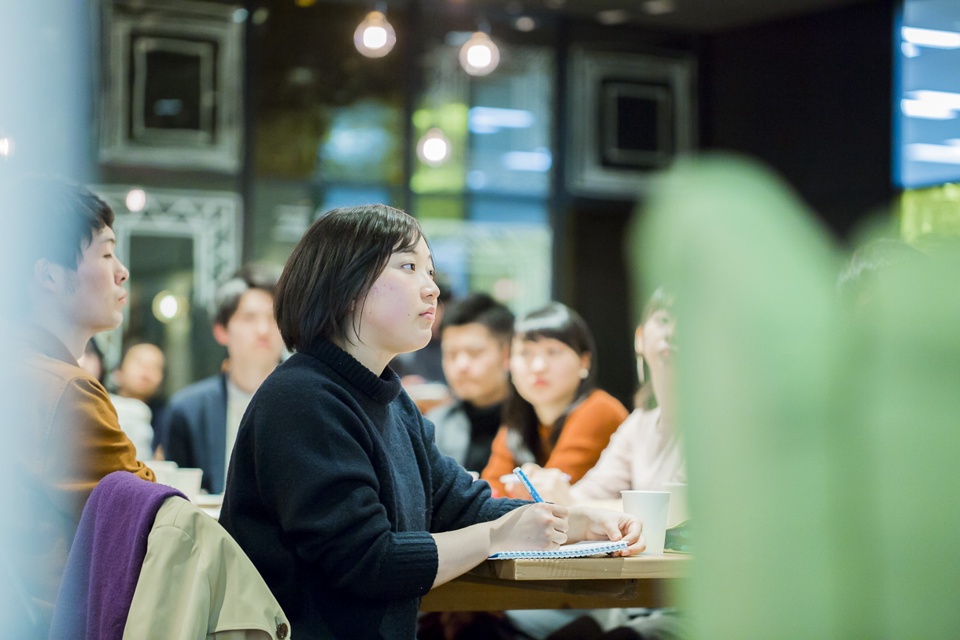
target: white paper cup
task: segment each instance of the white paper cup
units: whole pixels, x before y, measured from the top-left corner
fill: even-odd
[[[670,498],[667,521],[667,527],[670,528],[676,526],[689,519],[689,513],[687,505],[687,487],[686,483],[668,482],[663,485],[664,490],[670,492]]]
[[[178,464],[174,461],[164,460],[151,460],[143,462],[144,464],[154,470],[163,469],[168,469],[172,470],[178,468]]]
[[[621,492],[624,512],[638,517],[643,522],[643,533],[646,543],[646,549],[641,553],[647,555],[658,555],[663,554],[670,498],[670,493],[666,491],[647,491],[625,490]]]
[[[200,493],[202,474],[202,469],[196,468],[178,468],[174,473],[170,482],[166,483],[183,493],[189,500]]]
[[[157,482],[164,485],[173,486],[178,465],[172,461],[149,461],[144,463],[153,470]]]

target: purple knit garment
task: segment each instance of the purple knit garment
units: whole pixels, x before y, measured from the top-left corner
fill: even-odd
[[[92,492],[84,508],[75,539],[70,551],[52,619],[49,638],[53,640],[121,640],[125,624],[147,548],[147,541],[157,513],[165,499],[175,495],[183,497],[180,492],[170,487],[143,480],[130,472],[116,471],[103,478]]]

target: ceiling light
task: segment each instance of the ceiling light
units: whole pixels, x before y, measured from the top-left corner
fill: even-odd
[[[488,34],[482,31],[476,31],[461,48],[459,57],[461,65],[468,74],[475,76],[486,76],[498,67],[500,57],[499,50]]]
[[[901,31],[901,35],[904,41],[918,46],[945,49],[956,49],[960,48],[960,33],[951,31],[936,30],[910,27],[902,27]]]
[[[288,70],[286,77],[287,82],[292,86],[305,87],[312,85],[315,79],[313,70],[308,67],[300,66],[296,66]]]
[[[906,146],[909,159],[920,162],[926,162],[944,164],[960,164],[960,145],[954,144],[943,145],[922,143],[913,143]]]
[[[0,157],[5,158],[10,157],[13,153],[14,147],[12,139],[8,137],[0,137]]]
[[[642,5],[645,12],[650,15],[661,15],[673,12],[676,8],[673,0],[646,0]]]
[[[426,134],[419,141],[417,147],[417,155],[422,162],[430,166],[437,166],[442,164],[448,160],[451,154],[451,143],[445,134],[438,128],[435,127],[428,130]]]
[[[605,25],[614,25],[626,23],[629,19],[630,15],[626,10],[618,9],[600,11],[596,17],[597,21]]]
[[[502,163],[505,168],[515,171],[534,172],[548,172],[552,165],[552,157],[549,151],[541,149],[534,151],[513,151],[502,154]]]
[[[908,96],[915,99],[944,105],[956,110],[960,110],[960,93],[924,89],[907,92]]]
[[[908,117],[939,120],[947,120],[956,118],[960,109],[960,93],[926,90],[916,90],[905,93],[905,98],[901,100],[901,111]]]
[[[470,131],[475,134],[494,134],[504,128],[523,129],[533,126],[536,119],[532,112],[525,110],[476,106],[471,108],[468,112],[468,126]]]
[[[366,57],[377,58],[387,55],[393,48],[396,42],[395,30],[387,20],[383,12],[375,10],[370,12],[358,26],[354,34],[354,44],[358,51]]]
[[[189,304],[187,300],[184,296],[176,294],[168,290],[160,291],[153,299],[151,307],[154,317],[162,323],[169,323],[178,318],[185,316],[189,308]]]
[[[514,20],[514,26],[518,31],[525,32],[533,31],[537,25],[535,19],[529,16],[520,16]]]
[[[145,207],[147,198],[144,190],[137,188],[129,190],[125,199],[126,208],[131,212],[136,213],[142,211]]]
[[[257,26],[263,25],[267,20],[269,16],[269,10],[263,7],[260,7],[254,11],[253,15],[251,19],[252,23]]]
[[[919,100],[901,99],[901,110],[905,116],[913,118],[936,120],[949,120],[955,118],[955,111],[947,105]]]

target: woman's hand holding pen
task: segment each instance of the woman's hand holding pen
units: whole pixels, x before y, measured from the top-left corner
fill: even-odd
[[[536,487],[545,501],[563,504],[571,504],[570,491],[570,476],[559,469],[553,468],[544,468],[534,463],[526,463],[521,468]]]
[[[488,555],[507,550],[554,550],[567,541],[568,521],[568,509],[560,505],[545,503],[537,503],[520,507],[502,516],[494,522],[490,530],[490,550]]]
[[[493,521],[480,522],[460,529],[431,534],[437,544],[438,566],[434,586],[444,584],[476,566],[491,555],[504,551],[539,551],[554,550],[567,541],[568,519],[568,509],[561,505],[539,503],[521,506]]]
[[[541,467],[535,463],[525,463],[521,468],[531,483],[535,485],[543,501],[564,504],[572,503],[569,493],[570,485],[570,476],[558,469]],[[525,500],[533,499],[530,493],[515,472],[501,477],[500,481],[504,483],[506,497]]]
[[[629,546],[625,551],[615,552],[615,555],[629,555],[643,551],[646,545],[642,535],[642,522],[630,514],[592,507],[564,507],[543,500],[540,490],[534,484],[525,469],[518,467],[513,470],[517,478],[537,503],[520,508],[495,521],[491,533],[491,554],[502,550],[498,545],[509,542],[517,550],[551,550],[566,542],[575,542],[599,540],[626,540]],[[493,541],[497,533],[504,534],[502,541]],[[536,546],[546,540],[551,546]],[[535,546],[515,546],[529,542]],[[532,516],[523,522],[524,515]]]

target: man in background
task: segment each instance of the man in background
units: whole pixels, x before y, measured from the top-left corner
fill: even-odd
[[[253,395],[263,381],[279,363],[283,352],[283,342],[274,316],[273,298],[278,276],[266,267],[248,264],[220,287],[217,293],[213,330],[214,339],[227,349],[228,357],[220,373],[190,385],[172,396],[166,410],[164,456],[181,466],[203,469],[202,488],[210,493],[218,494],[223,492],[230,457],[242,416]]]
[[[121,427],[134,442],[139,460],[149,460],[154,458],[153,452],[158,443],[155,437],[155,411],[160,414],[161,404],[156,404],[158,391],[163,381],[165,360],[163,351],[155,345],[148,343],[137,343],[127,348],[120,365],[113,373],[113,380],[117,391],[110,397],[117,410]]]
[[[13,466],[12,485],[4,488],[16,504],[7,517],[18,547],[3,550],[6,573],[15,578],[38,630],[47,627],[82,511],[93,489],[103,477],[114,471],[128,471],[152,482],[154,473],[137,460],[135,448],[118,424],[116,413],[104,386],[77,363],[94,334],[114,329],[121,323],[127,294],[123,286],[130,273],[115,255],[114,214],[107,204],[82,187],[50,179],[32,178],[19,181],[5,203],[10,207],[10,215],[4,217],[6,241],[17,243],[0,251],[9,264],[2,269],[13,299],[8,355],[18,362],[18,390],[11,412],[22,422],[12,446],[16,452],[4,451],[5,474]]]
[[[513,333],[514,317],[510,310],[486,294],[478,293],[469,295],[448,306],[440,324],[443,369],[448,383],[456,397],[455,402],[432,410],[427,416],[436,426],[436,442],[441,451],[453,457],[466,469],[479,472],[485,467],[490,456],[491,444],[501,424],[501,408],[508,392],[508,380],[510,345]]]

